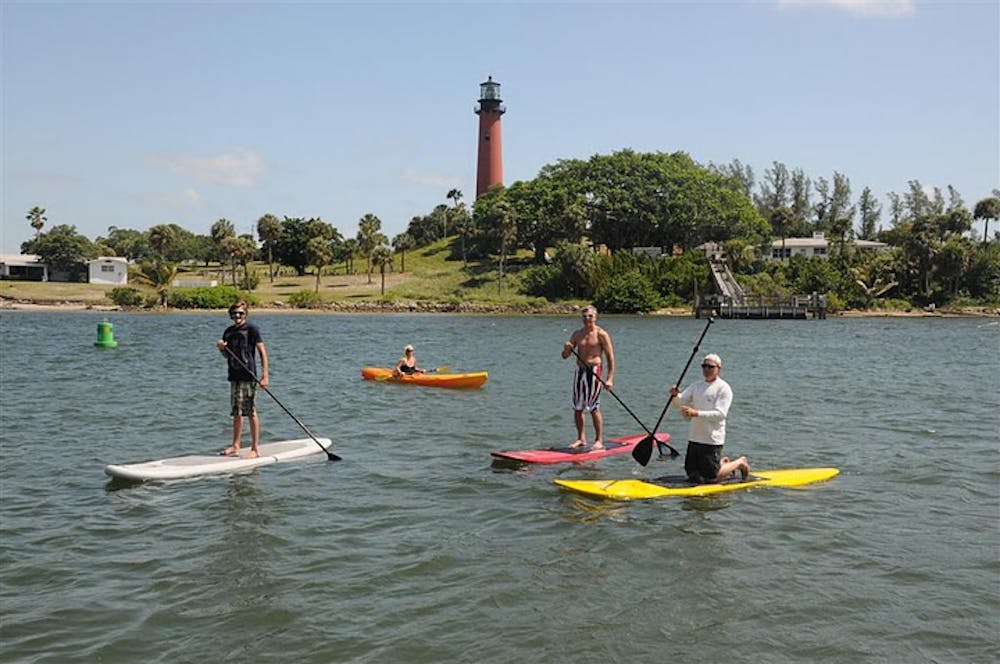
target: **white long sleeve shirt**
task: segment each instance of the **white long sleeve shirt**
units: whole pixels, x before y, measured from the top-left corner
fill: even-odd
[[[689,441],[710,445],[725,445],[725,424],[729,409],[733,399],[733,393],[729,384],[720,378],[710,382],[702,381],[692,384],[675,398],[673,403],[679,409],[683,406],[690,406],[698,411],[697,417],[690,417]]]

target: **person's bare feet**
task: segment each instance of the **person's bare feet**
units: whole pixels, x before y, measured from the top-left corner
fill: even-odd
[[[590,449],[595,450],[600,450],[604,449],[604,446],[602,441],[600,440],[596,440]]]
[[[240,445],[231,445],[219,451],[219,456],[238,456],[240,451]]]
[[[582,439],[578,439],[569,445],[569,449],[574,449],[584,447],[586,446],[586,442]]]
[[[259,450],[253,449],[251,449],[246,458],[251,459],[257,458],[261,455],[259,455]]]

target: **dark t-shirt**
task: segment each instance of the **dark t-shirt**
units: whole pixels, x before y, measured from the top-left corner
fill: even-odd
[[[236,381],[255,382],[257,369],[256,360],[257,355],[256,344],[263,341],[259,330],[255,325],[248,323],[229,326],[224,332],[222,338],[226,343],[228,348],[253,372],[249,374],[230,354],[226,353],[228,364],[228,380],[232,382]]]

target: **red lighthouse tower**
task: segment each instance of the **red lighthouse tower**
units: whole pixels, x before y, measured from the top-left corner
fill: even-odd
[[[500,85],[489,76],[487,81],[480,84],[481,91],[478,107],[474,110],[479,117],[479,129],[476,194],[477,200],[491,185],[503,183],[501,117],[506,111],[500,96]]]

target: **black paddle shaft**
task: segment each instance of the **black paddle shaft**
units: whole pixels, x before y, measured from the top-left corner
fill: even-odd
[[[635,420],[649,436],[655,436],[650,430],[618,396],[594,370],[590,365],[587,365],[579,355],[574,347],[571,347],[571,351],[576,358],[587,368],[589,374],[593,375],[601,383],[602,387],[616,399],[619,403]],[[677,454],[676,450],[661,441],[656,441],[660,444],[665,445],[672,450],[674,454]]]
[[[341,457],[327,450],[317,438],[286,406],[265,386],[261,382],[245,363],[227,346],[224,347],[231,357],[237,361],[249,374],[253,376],[254,380],[305,432],[326,454],[329,461],[338,461],[343,459]]]
[[[663,419],[667,410],[673,399],[673,394],[671,394],[668,399],[649,437],[640,441],[632,451],[633,458],[639,463],[644,466],[648,463],[652,452],[652,446],[654,441],[659,444],[659,441],[655,441],[655,433]],[[706,325],[696,343],[676,383],[679,387],[690,365],[698,351],[701,343],[706,335],[709,328],[714,321],[714,317],[709,317]],[[675,449],[671,448],[671,458],[678,455]]]

